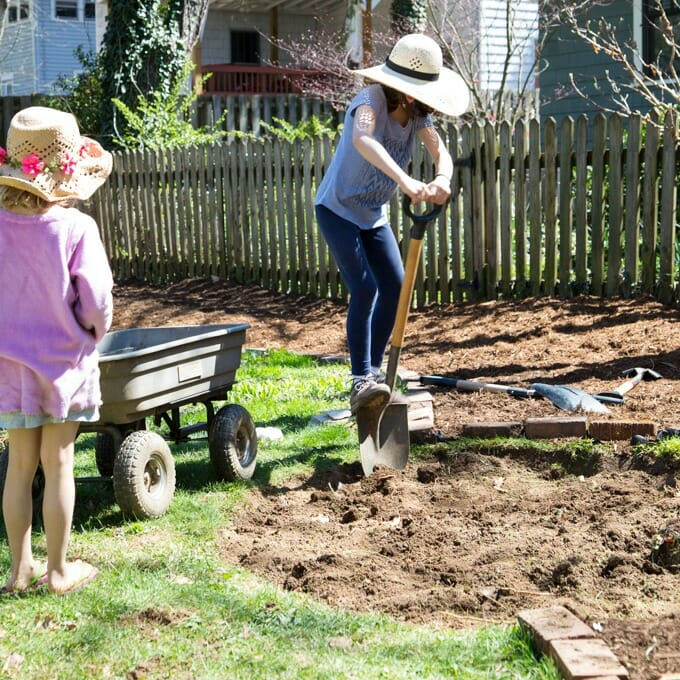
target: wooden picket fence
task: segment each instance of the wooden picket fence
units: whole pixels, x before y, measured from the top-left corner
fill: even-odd
[[[587,293],[605,297],[650,294],[670,305],[680,301],[676,234],[677,132],[669,122],[662,130],[639,117],[599,116],[592,121],[566,119],[558,126],[551,119],[542,127],[537,120],[516,123],[451,125],[443,131],[457,168],[452,181],[452,198],[445,212],[428,226],[414,296],[415,305],[520,296],[552,295],[566,297]],[[275,291],[345,298],[347,294],[315,222],[313,202],[316,187],[333,155],[333,143],[328,137],[291,143],[276,139],[238,140],[212,147],[157,152],[141,151],[116,152],[112,177],[87,205],[98,222],[117,280],[133,278],[159,283],[185,278],[214,276],[262,285]],[[410,226],[395,197],[390,206],[390,223],[406,253]],[[431,164],[417,145],[411,171],[425,180],[432,176]]]

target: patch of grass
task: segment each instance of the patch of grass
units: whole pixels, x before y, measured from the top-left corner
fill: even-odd
[[[652,458],[662,460],[673,462],[680,462],[680,437],[669,437],[671,438],[662,439],[644,444],[634,446],[634,452],[638,454],[643,454]]]
[[[245,355],[230,399],[248,409],[258,426],[281,427],[283,439],[259,442],[257,469],[252,482],[216,482],[210,468],[206,441],[197,439],[172,445],[178,486],[170,510],[160,518],[138,521],[121,515],[110,484],[100,481],[79,482],[70,553],[98,564],[101,578],[83,590],[61,599],[43,593],[3,597],[0,605],[0,677],[58,678],[325,678],[490,678],[558,680],[559,675],[551,661],[535,657],[525,636],[516,626],[495,626],[463,632],[402,624],[383,616],[371,616],[334,609],[301,594],[283,591],[238,567],[238,555],[220,556],[215,538],[229,529],[233,510],[246,499],[252,485],[278,484],[291,477],[358,459],[356,429],[346,424],[312,426],[309,417],[323,411],[347,407],[348,367],[320,364],[309,358],[278,352]],[[76,476],[95,476],[94,435],[84,435],[77,440]],[[34,534],[35,554],[44,559],[46,552],[44,536],[39,530]],[[187,424],[196,424],[204,415],[199,406],[182,415]],[[11,563],[4,533],[0,568],[5,575]]]
[[[571,474],[592,475],[601,468],[603,456],[612,449],[607,445],[587,439],[578,439],[557,441],[516,437],[470,438],[463,437],[426,447],[414,447],[415,455],[438,456],[441,460],[451,463],[461,454],[477,453],[487,455],[519,457],[533,467],[561,469]]]

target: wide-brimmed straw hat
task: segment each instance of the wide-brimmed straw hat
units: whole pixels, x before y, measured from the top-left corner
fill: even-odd
[[[446,115],[455,116],[464,113],[468,108],[470,101],[469,91],[461,76],[450,69],[443,66],[442,52],[438,44],[432,39],[422,34],[410,34],[401,38],[394,46],[389,56],[384,64],[354,71],[353,72],[394,89]]]
[[[49,108],[36,106],[23,109],[12,118],[7,136],[7,149],[0,148],[0,185],[8,185],[31,192],[50,202],[72,199],[88,199],[110,174],[112,167],[112,156],[95,141],[81,135],[76,119],[72,114]]]

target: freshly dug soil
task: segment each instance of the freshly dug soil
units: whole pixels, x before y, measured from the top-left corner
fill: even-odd
[[[412,459],[404,472],[381,468],[364,478],[359,462],[253,491],[249,502],[219,536],[224,561],[237,562],[286,589],[305,592],[332,605],[354,610],[383,612],[403,621],[456,628],[515,621],[518,610],[563,604],[596,629],[634,678],[651,679],[680,668],[680,465],[654,463],[635,454],[628,440],[612,443],[597,464],[583,465],[565,454],[546,457],[526,448],[474,447],[454,457],[446,454],[442,440],[459,437],[466,425],[501,422],[523,422],[526,418],[570,416],[546,399],[520,399],[492,392],[464,393],[448,387],[433,387],[435,430],[418,437],[432,444],[427,457]],[[421,375],[439,375],[525,387],[534,382],[569,385],[593,393],[612,391],[624,381],[623,371],[636,367],[655,370],[662,378],[641,382],[600,420],[652,423],[656,431],[680,426],[680,351],[677,332],[679,312],[648,298],[604,300],[584,296],[567,301],[546,298],[428,307],[410,314],[400,365]],[[280,348],[314,354],[345,354],[344,303],[280,294],[223,281],[189,280],[158,288],[131,281],[116,287],[114,327],[248,322],[247,347]]]

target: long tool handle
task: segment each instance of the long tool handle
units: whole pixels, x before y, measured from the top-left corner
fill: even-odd
[[[453,378],[448,378],[440,376],[426,376],[420,376],[420,384],[425,384],[450,386],[462,391],[483,391],[500,392],[508,394],[512,396],[524,398],[531,398],[540,396],[533,390],[496,384],[492,384]]]
[[[421,256],[425,225],[440,214],[442,205],[436,205],[430,212],[420,215],[413,213],[409,197],[404,195],[402,205],[404,210],[413,220],[403,282],[402,283],[388,358],[388,363],[386,377],[386,383],[392,391],[395,384],[398,365],[404,338],[407,319],[413,293],[418,264]]]
[[[397,369],[405,332],[405,328],[413,292],[418,263],[421,255],[423,240],[412,238],[409,244],[404,277],[401,289],[388,359],[386,382],[390,389],[394,389]]]

